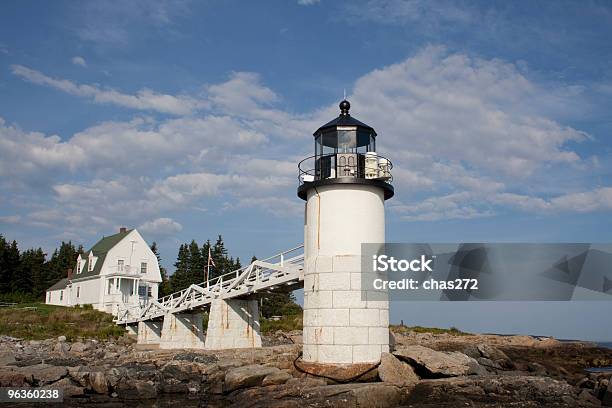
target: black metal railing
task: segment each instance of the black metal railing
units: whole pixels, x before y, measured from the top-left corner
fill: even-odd
[[[299,184],[321,180],[348,177],[365,179],[380,180],[391,183],[393,179],[391,172],[393,166],[390,160],[385,157],[373,152],[367,153],[336,153],[321,155],[310,156],[301,161],[298,165],[298,176]]]

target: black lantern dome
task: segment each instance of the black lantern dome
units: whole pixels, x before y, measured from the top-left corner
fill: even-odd
[[[392,198],[393,192],[390,170],[392,166],[390,161],[376,153],[376,140],[377,134],[373,128],[350,115],[350,104],[346,99],[339,103],[340,115],[322,126],[313,133],[315,141],[315,155],[304,160],[298,165],[300,174],[300,185],[298,189],[298,196],[305,200],[308,189],[319,185],[338,184],[369,184],[378,185],[385,190],[385,199]]]

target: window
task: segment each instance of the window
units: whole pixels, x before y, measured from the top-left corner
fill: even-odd
[[[48,302],[52,301],[51,300],[51,292],[49,292],[48,295]]]
[[[141,262],[141,266],[140,269],[142,274],[146,274],[147,272],[147,263],[145,262]]]
[[[80,296],[80,287],[77,287],[76,297],[79,298]]]
[[[151,298],[152,296],[152,287],[149,286],[147,289],[147,297]]]
[[[63,299],[63,291],[64,290],[60,291],[60,299],[58,300],[62,301]]]
[[[109,294],[110,296],[113,284],[113,279],[109,279],[111,280],[108,280],[108,285],[107,294]]]
[[[117,268],[118,272],[123,272],[124,270],[124,260],[120,259],[119,259],[117,263]]]
[[[89,256],[88,267],[88,271],[91,272],[93,271],[93,256],[91,255]]]
[[[77,274],[80,274],[81,272],[81,263],[79,259],[77,262]]]

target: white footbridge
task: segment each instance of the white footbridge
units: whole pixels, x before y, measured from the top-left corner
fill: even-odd
[[[302,287],[304,278],[304,259],[303,244],[265,259],[256,260],[247,266],[198,284],[192,284],[188,288],[140,306],[132,306],[120,305],[115,320],[116,324],[125,325],[129,332],[137,335],[139,344],[158,344],[160,348],[203,348],[216,349],[242,347],[260,347],[258,296],[265,296],[266,292],[285,292],[294,290]],[[208,326],[205,337],[202,328],[201,311],[209,309]]]

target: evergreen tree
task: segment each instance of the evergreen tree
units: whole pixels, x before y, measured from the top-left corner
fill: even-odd
[[[216,267],[212,268],[211,273],[211,278],[220,276],[226,273],[230,272],[228,263],[227,252],[221,235],[219,235],[217,240],[214,245],[212,249],[212,256],[214,260]]]
[[[167,273],[166,268],[162,266],[161,262],[161,258],[155,240],[151,245],[151,251],[155,254],[160,269],[160,273],[162,281],[158,288],[158,297],[163,297],[172,293],[172,291]]]
[[[44,294],[46,288],[42,287],[40,279],[44,271],[45,265],[45,255],[40,247],[39,249],[30,249],[23,252],[20,257],[20,266],[17,274],[13,277],[12,284],[12,290],[14,293],[29,294],[39,297]]]
[[[19,272],[20,264],[20,255],[16,240],[9,244],[5,238],[0,235],[0,293],[12,293],[12,283]]]
[[[188,273],[189,271],[189,250],[188,245],[182,244],[179,249],[176,262],[174,265],[176,269],[174,273],[170,278],[170,284],[173,291],[178,291],[182,290],[186,288],[191,284]]]
[[[75,268],[77,258],[79,253],[70,240],[68,243],[62,241],[60,248],[55,250],[46,266],[44,275],[41,280],[46,289],[61,279],[67,277],[67,270]],[[79,248],[81,251],[82,247]]]
[[[190,283],[198,284],[204,281],[205,258],[203,257],[199,246],[195,240],[192,240],[188,247],[189,255],[189,261],[188,272]]]

